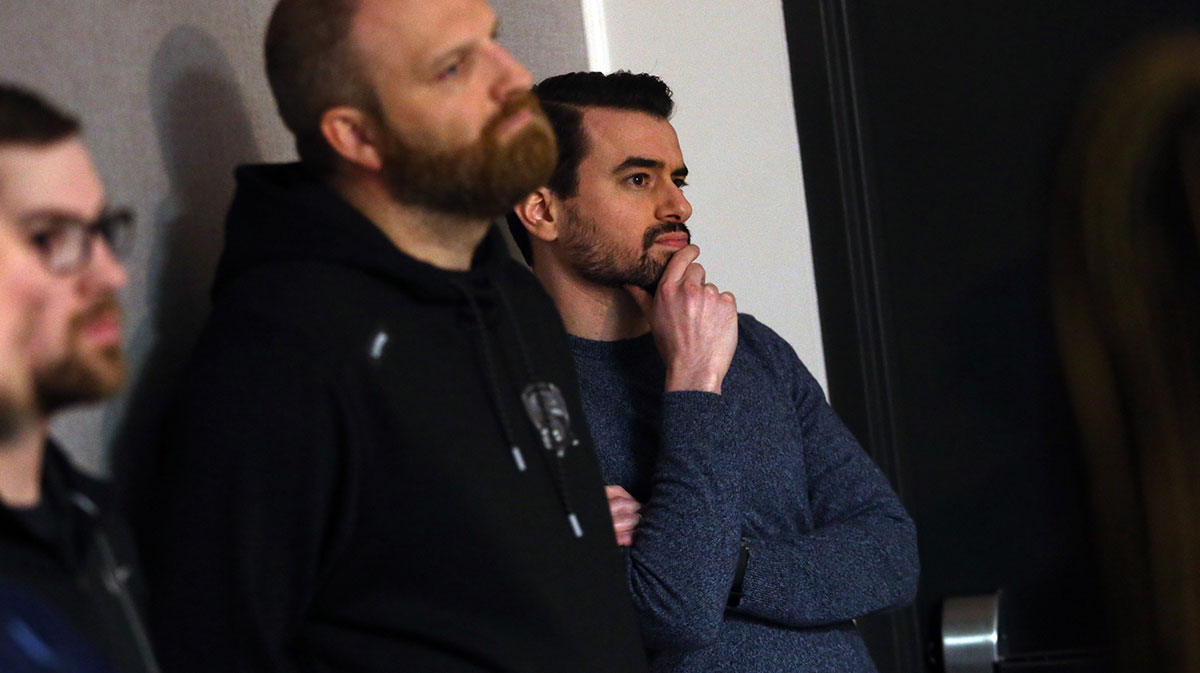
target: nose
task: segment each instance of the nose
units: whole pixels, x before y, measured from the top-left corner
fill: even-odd
[[[497,43],[492,42],[493,57],[497,70],[496,76],[491,89],[491,94],[494,100],[503,101],[516,92],[527,91],[532,87],[533,81],[532,74],[506,49]]]
[[[85,273],[85,279],[88,285],[101,291],[113,291],[121,289],[127,285],[129,280],[128,274],[123,265],[117,258],[107,243],[100,236],[94,236],[91,242],[92,247],[90,261]]]
[[[656,210],[656,216],[659,221],[665,221],[686,222],[692,214],[692,207],[681,189],[672,182],[665,182],[664,192]]]

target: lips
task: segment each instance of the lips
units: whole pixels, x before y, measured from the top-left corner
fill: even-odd
[[[118,313],[112,312],[97,315],[85,323],[82,331],[90,340],[105,343],[119,343],[121,338],[120,327],[120,317]]]
[[[681,249],[689,244],[690,238],[688,234],[680,232],[676,233],[665,234],[656,238],[654,242],[655,244],[676,249]]]
[[[122,311],[115,295],[109,295],[102,298],[72,320],[72,331],[86,339],[107,346],[120,345]]]
[[[502,140],[511,135],[524,126],[533,119],[533,112],[527,108],[523,108],[504,118],[496,128],[495,134],[497,138]]]
[[[681,222],[668,221],[658,223],[650,227],[644,232],[642,244],[644,250],[648,251],[653,245],[662,245],[676,250],[680,249],[690,243],[690,232],[685,224]]]

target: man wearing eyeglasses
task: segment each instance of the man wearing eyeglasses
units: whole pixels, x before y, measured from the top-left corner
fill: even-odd
[[[36,420],[33,431],[15,437],[2,447],[9,476],[20,476],[18,486],[0,493],[0,620],[6,625],[0,636],[0,670],[20,669],[21,657],[38,662],[56,661],[55,671],[157,671],[131,590],[133,552],[124,526],[111,515],[105,486],[75,470],[48,434],[49,416],[68,406],[102,400],[119,390],[124,374],[117,293],[129,280],[117,254],[129,237],[130,215],[107,207],[104,190],[81,137],[79,123],[26,90],[0,84],[0,215],[7,219],[48,276],[45,299],[29,331],[29,355],[33,374]]]

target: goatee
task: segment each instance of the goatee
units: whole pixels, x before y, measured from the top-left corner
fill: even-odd
[[[683,222],[659,222],[646,229],[643,235],[642,248],[634,258],[613,243],[604,239],[596,222],[568,206],[567,214],[568,218],[563,243],[576,272],[587,281],[609,287],[639,286],[654,295],[670,255],[660,258],[651,253],[656,239],[664,234],[682,232],[688,235],[690,242],[690,232]]]

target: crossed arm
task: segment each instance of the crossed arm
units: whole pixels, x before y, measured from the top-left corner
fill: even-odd
[[[713,442],[736,431],[734,405],[718,394],[737,342],[737,316],[732,297],[707,284],[689,247],[672,257],[655,298],[633,292],[650,321],[667,370],[658,459],[648,501],[643,506],[617,485],[607,489],[618,543],[626,546],[629,583],[648,647],[700,648],[717,638],[727,609],[783,626],[806,627],[840,622],[910,601],[915,592],[918,569],[915,528],[881,473],[829,407],[819,387],[790,348],[780,341],[776,361],[783,363],[800,423],[813,524],[809,533],[763,539],[743,535],[738,457]],[[744,596],[736,608],[726,608],[742,538],[751,549],[742,587]],[[695,348],[698,343],[708,343],[707,353]],[[689,378],[672,374],[700,372]]]

